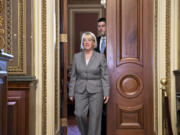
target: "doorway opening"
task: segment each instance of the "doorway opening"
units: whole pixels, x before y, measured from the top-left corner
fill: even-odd
[[[65,33],[64,29],[65,30],[66,30],[68,37],[68,41],[67,45],[66,45],[62,43],[60,48],[61,50],[61,82],[61,89],[63,89],[63,91],[61,91],[61,120],[62,118],[66,120],[67,120],[67,125],[63,127],[61,127],[61,135],[80,135],[79,129],[78,129],[74,113],[74,102],[70,101],[68,97],[68,87],[70,79],[72,62],[74,54],[81,51],[80,43],[81,39],[80,39],[83,32],[87,32],[88,31],[93,32],[96,36],[100,36],[99,35],[97,27],[97,21],[99,18],[106,17],[106,7],[102,4],[102,0],[67,0],[67,7],[63,7],[66,6],[66,2],[62,0],[60,5],[61,9],[60,17],[61,16],[60,20],[61,22],[61,33]],[[103,127],[106,127],[106,110],[103,110],[103,116],[102,121]],[[102,130],[106,131],[107,130],[103,128]],[[104,132],[101,134],[106,135]],[[64,65],[64,64],[66,60],[66,65]],[[67,18],[67,22],[66,24],[66,20]]]

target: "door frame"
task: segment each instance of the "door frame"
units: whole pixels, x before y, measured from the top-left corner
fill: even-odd
[[[154,27],[153,25],[154,37],[153,41],[154,43],[154,96],[154,130],[157,135],[162,135],[162,134],[164,130],[163,126],[162,107],[162,89],[161,91],[162,85],[160,84],[160,80],[165,77],[168,82],[167,87],[167,89],[169,100],[170,109],[173,132],[176,135],[177,133],[176,124],[177,122],[176,117],[176,102],[177,101],[173,99],[176,99],[175,94],[176,96],[175,85],[175,77],[173,73],[174,70],[180,69],[179,63],[178,63],[180,56],[178,53],[179,48],[178,45],[179,41],[178,40],[178,29],[180,25],[180,22],[178,25],[178,16],[179,16],[178,12],[180,5],[178,8],[178,0],[154,0]]]

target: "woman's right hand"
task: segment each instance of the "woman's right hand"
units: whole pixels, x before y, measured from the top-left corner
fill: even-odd
[[[73,96],[70,96],[69,98],[72,102],[73,100]]]

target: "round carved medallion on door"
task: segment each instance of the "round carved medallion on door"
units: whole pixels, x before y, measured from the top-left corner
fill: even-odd
[[[117,85],[117,89],[118,91],[121,95],[126,97],[127,98],[132,98],[136,97],[141,93],[143,86],[142,80],[141,79],[138,75],[134,74],[127,74],[125,75],[124,75],[120,77],[119,78],[116,84]]]

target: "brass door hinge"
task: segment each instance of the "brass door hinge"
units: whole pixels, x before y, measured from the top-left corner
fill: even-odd
[[[60,37],[60,42],[65,43],[69,42],[68,41],[68,39],[67,34],[60,34],[59,39]]]
[[[68,122],[67,118],[61,118],[60,121],[61,122],[60,125],[62,127],[67,127],[68,126]]]

